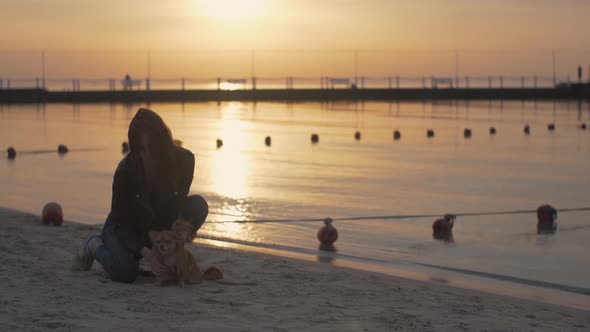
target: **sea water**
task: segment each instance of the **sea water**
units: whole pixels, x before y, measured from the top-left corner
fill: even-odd
[[[395,102],[353,103],[166,103],[149,105],[166,121],[175,137],[197,156],[191,193],[206,197],[211,211],[200,235],[244,245],[327,257],[318,250],[317,232],[322,222],[258,223],[215,223],[220,221],[430,214],[519,210],[534,210],[546,202],[557,208],[590,207],[590,130],[582,130],[580,124],[590,122],[590,105],[581,102],[487,101]],[[424,272],[433,280],[452,279],[449,275],[489,279],[535,285],[579,295],[590,290],[590,211],[559,213],[556,235],[536,235],[536,214],[459,217],[455,223],[453,244],[432,240],[432,218],[334,221],[340,235],[328,260],[358,262],[357,267]],[[15,146],[17,159],[0,161],[0,206],[39,214],[44,203],[55,200],[63,206],[66,219],[93,224],[102,223],[110,209],[112,176],[122,156],[121,143],[127,140],[128,123],[141,105],[99,104],[0,105],[0,147]],[[58,144],[66,144],[72,152],[60,156],[55,152]],[[312,144],[310,134],[319,134],[319,143]],[[473,130],[471,139],[462,134],[466,128]],[[393,138],[394,129],[402,132],[399,141]],[[529,136],[522,131],[527,123],[532,130]],[[433,139],[426,136],[427,129],[435,130]],[[273,140],[270,146],[264,145],[267,135]],[[548,123],[555,123],[555,131],[547,130]],[[489,133],[490,126],[497,129],[495,136]],[[216,140],[223,140],[223,146],[217,149]],[[357,131],[361,133],[360,141],[354,138]]]

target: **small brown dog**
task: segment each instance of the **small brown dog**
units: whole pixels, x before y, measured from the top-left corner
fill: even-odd
[[[157,256],[160,262],[171,269],[171,273],[161,276],[156,279],[159,284],[163,285],[169,282],[175,282],[184,287],[185,282],[197,284],[204,280],[218,280],[223,278],[222,272],[218,269],[213,267],[202,273],[199,268],[193,255],[184,246],[185,242],[189,242],[193,239],[190,232],[194,233],[192,226],[189,222],[180,219],[175,222],[170,231],[150,231],[149,235],[152,242],[152,250]]]

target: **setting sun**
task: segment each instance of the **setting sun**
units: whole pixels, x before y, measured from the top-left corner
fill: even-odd
[[[196,0],[196,10],[198,15],[212,18],[230,23],[244,20],[250,18],[261,16],[267,11],[268,4],[266,0]]]

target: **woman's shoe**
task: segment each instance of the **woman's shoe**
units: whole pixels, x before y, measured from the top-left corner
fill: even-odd
[[[94,262],[96,249],[103,244],[102,239],[100,235],[90,235],[83,243],[74,259],[72,266],[72,270],[79,271],[86,271],[90,270]]]

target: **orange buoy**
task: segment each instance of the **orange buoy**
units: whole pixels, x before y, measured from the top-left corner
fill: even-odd
[[[16,150],[12,146],[7,149],[7,155],[8,159],[15,159],[16,157]]]
[[[433,231],[433,238],[437,240],[441,240],[449,242],[453,240],[453,235],[452,231],[454,224],[455,216],[451,214],[446,214],[441,218],[437,219],[432,225]]]
[[[324,223],[325,225],[318,231],[317,236],[318,239],[322,245],[330,245],[334,243],[338,238],[338,231],[332,225],[333,220],[329,217],[324,219]]]
[[[62,208],[58,203],[54,202],[50,202],[45,205],[42,211],[41,222],[46,225],[52,224],[56,226],[61,226],[63,222],[63,212]]]
[[[546,204],[541,206],[537,209],[538,224],[537,222],[537,231],[539,234],[544,233],[555,233],[557,226],[557,221],[556,223],[557,215],[557,210],[550,205]]]

